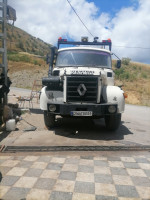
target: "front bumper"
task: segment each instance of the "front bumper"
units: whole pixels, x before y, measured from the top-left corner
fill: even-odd
[[[48,112],[53,114],[65,116],[71,116],[71,112],[74,111],[92,111],[92,116],[98,117],[99,115],[99,117],[112,114],[113,113],[110,113],[108,109],[111,105],[115,106],[116,110],[113,114],[117,113],[118,107],[118,105],[116,104],[107,103],[99,104],[64,104],[66,103],[62,104],[57,104],[53,103],[55,104],[48,104],[47,107]],[[55,105],[56,107],[56,108],[55,112],[50,112],[49,107],[51,105]]]

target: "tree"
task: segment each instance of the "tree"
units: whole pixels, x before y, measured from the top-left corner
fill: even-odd
[[[122,58],[122,64],[126,65],[130,65],[129,64],[131,60],[131,59],[127,57],[125,58],[126,57]]]

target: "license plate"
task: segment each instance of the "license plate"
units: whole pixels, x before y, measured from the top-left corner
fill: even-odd
[[[92,111],[71,111],[70,115],[73,116],[92,116]]]

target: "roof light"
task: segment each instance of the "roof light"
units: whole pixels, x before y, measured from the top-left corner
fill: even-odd
[[[67,42],[67,39],[62,39],[62,37],[60,37],[59,36],[58,41]]]
[[[96,41],[100,38],[98,37],[94,37],[94,41],[92,42],[98,42]]]
[[[106,40],[102,40],[103,43],[111,42],[111,39],[110,38]]]
[[[58,39],[59,41],[62,40],[62,37],[59,37]]]
[[[81,37],[81,41],[84,42],[88,42],[88,37]]]

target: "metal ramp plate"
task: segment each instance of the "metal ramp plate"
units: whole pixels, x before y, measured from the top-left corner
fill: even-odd
[[[2,152],[7,153],[24,152],[46,152],[69,151],[150,151],[150,145],[132,145],[126,146],[122,145],[120,146],[7,146],[4,148],[3,148]]]

